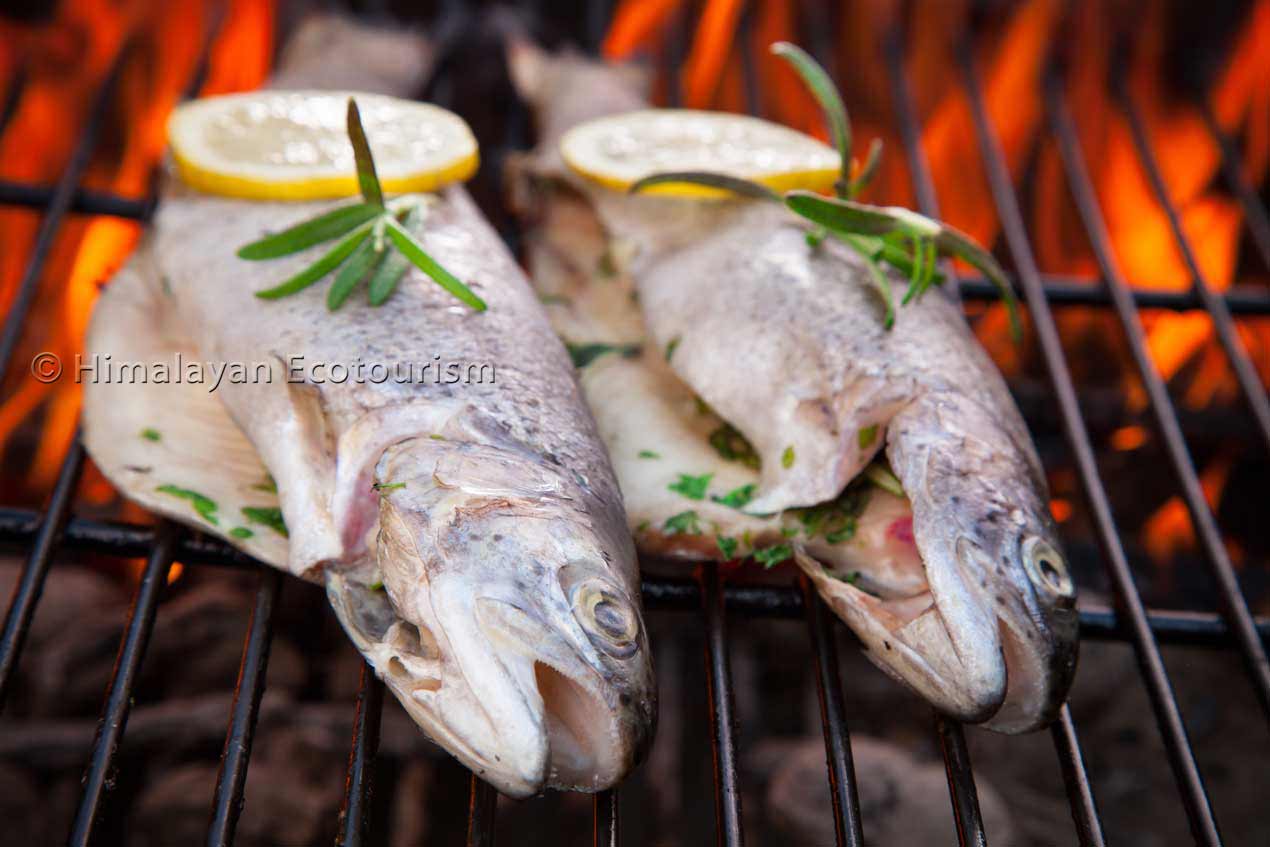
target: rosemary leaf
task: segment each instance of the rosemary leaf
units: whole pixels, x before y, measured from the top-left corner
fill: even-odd
[[[840,94],[826,71],[805,51],[792,43],[781,41],[772,45],[770,51],[790,64],[818,102],[824,114],[833,142],[839,153],[841,164],[841,176],[835,188],[840,196],[849,193],[850,179],[850,156],[853,143],[850,121]]]
[[[275,287],[256,292],[256,296],[263,299],[278,299],[298,292],[313,284],[339,266],[369,235],[372,224],[369,220],[347,235],[333,248],[312,265]]]
[[[389,238],[407,259],[455,297],[479,312],[487,308],[486,303],[461,281],[429,256],[412,234],[398,223],[394,217],[385,218],[385,231]]]
[[[248,260],[268,260],[292,254],[345,234],[380,214],[382,210],[364,202],[341,207],[244,246],[237,251],[237,257]]]
[[[379,265],[371,276],[368,287],[368,302],[373,308],[381,305],[390,297],[411,265],[404,255],[395,251],[388,251],[386,257]],[[418,205],[408,211],[402,221],[406,229],[412,229],[421,216]]]
[[[1018,302],[1012,286],[1004,271],[989,252],[978,244],[968,235],[954,228],[944,225],[934,239],[936,246],[948,254],[958,257],[976,268],[998,288],[1008,313],[1011,336],[1016,343],[1022,339],[1022,331],[1018,308]]]
[[[877,256],[871,253],[868,243],[862,241],[862,237],[831,230],[833,234],[846,244],[856,250],[864,259],[874,287],[883,303],[884,311],[883,323],[885,329],[889,330],[893,328],[895,320],[895,311],[894,296],[889,280],[878,265]]]
[[[643,178],[630,185],[628,193],[634,194],[656,185],[667,184],[695,184],[717,189],[748,198],[780,202],[780,196],[768,187],[753,181],[718,173],[691,171],[657,173]]]
[[[354,99],[350,97],[348,101],[346,124],[348,133],[354,152],[358,181],[361,193],[367,204],[375,206],[382,211],[384,207],[383,193],[377,175],[376,170],[362,123],[359,110]]]
[[[327,293],[327,303],[329,311],[335,311],[341,307],[359,283],[365,279],[370,273],[384,258],[384,253],[375,251],[373,240],[368,238],[361,243],[340,269]]]
[[[883,151],[883,141],[876,137],[870,144],[864,164],[855,179],[851,181],[846,197],[850,199],[860,194],[871,182],[876,175],[880,162],[881,155]]]

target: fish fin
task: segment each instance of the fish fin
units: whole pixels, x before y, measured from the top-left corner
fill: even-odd
[[[78,375],[84,381],[83,442],[96,464],[121,493],[153,511],[222,538],[252,556],[277,567],[287,566],[289,540],[275,529],[245,517],[243,507],[274,509],[278,504],[276,489],[253,446],[227,413],[208,384],[213,380],[190,341],[191,335],[178,321],[163,279],[144,243],[104,292],[93,314]],[[200,369],[205,382],[191,382],[190,365]]]

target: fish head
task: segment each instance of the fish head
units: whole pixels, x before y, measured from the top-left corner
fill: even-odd
[[[378,468],[382,491],[377,561],[396,629],[408,631],[404,652],[388,631],[368,656],[419,726],[477,774],[510,796],[528,796],[548,787],[595,791],[612,786],[634,766],[650,743],[655,717],[655,687],[635,576],[634,552],[628,537],[598,529],[612,522],[596,521],[578,505],[584,501],[581,486],[558,470],[504,449],[408,442],[388,450]]]
[[[887,454],[905,497],[878,494],[860,517],[859,584],[848,584],[805,556],[798,561],[833,608],[857,632],[874,662],[945,712],[961,720],[1012,733],[1037,729],[1052,721],[1066,697],[1075,669],[1078,639],[1075,590],[1048,507],[1045,483],[1033,452],[964,398],[943,396],[936,401],[918,401],[892,419],[887,431]],[[895,533],[871,530],[870,522],[905,527],[901,543]],[[886,571],[870,563],[886,561]]]

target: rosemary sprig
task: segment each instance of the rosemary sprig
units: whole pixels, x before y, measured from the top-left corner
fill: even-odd
[[[369,305],[381,306],[391,295],[412,263],[453,296],[477,311],[485,311],[487,304],[459,279],[433,259],[411,232],[423,219],[423,204],[413,197],[386,203],[356,102],[348,99],[347,130],[353,148],[361,200],[330,211],[242,247],[236,252],[239,258],[255,261],[282,258],[339,237],[337,244],[309,266],[278,285],[255,293],[261,299],[277,299],[295,294],[338,270],[326,297],[330,311],[339,309],[360,284],[367,283]]]
[[[910,280],[900,305],[916,301],[931,288],[946,281],[937,264],[941,257],[958,257],[975,267],[998,288],[1008,313],[1011,335],[1016,342],[1022,337],[1017,298],[1006,274],[990,253],[964,232],[908,209],[867,204],[855,200],[877,174],[883,148],[880,139],[874,139],[856,176],[851,176],[852,129],[844,104],[826,71],[804,50],[786,42],[777,42],[770,50],[791,65],[821,106],[842,166],[834,185],[835,197],[828,197],[806,191],[790,191],[780,195],[760,183],[723,174],[693,171],[658,173],[639,180],[628,189],[634,193],[662,183],[688,183],[702,185],[752,199],[782,202],[789,210],[817,226],[806,234],[809,246],[815,248],[830,234],[864,258],[871,282],[884,306],[883,326],[890,331],[895,321],[895,304],[890,282],[883,270],[884,263],[904,274]]]

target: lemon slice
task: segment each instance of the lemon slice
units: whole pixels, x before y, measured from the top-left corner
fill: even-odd
[[[194,100],[175,109],[168,122],[168,138],[180,177],[191,187],[209,193],[260,200],[312,200],[350,196],[358,193],[353,150],[345,128],[348,97],[356,99],[383,190],[390,193],[424,192],[470,178],[478,166],[478,145],[467,124],[452,112],[432,105],[373,94],[338,91],[265,91]]]
[[[624,191],[641,178],[667,171],[707,171],[755,181],[779,192],[796,189],[821,190],[831,187],[839,174],[839,158],[836,150],[809,136],[776,123],[731,113],[670,109],[649,109],[605,117],[573,127],[560,140],[560,152],[567,165],[581,176],[608,188]],[[683,183],[654,185],[646,192],[701,197],[725,197],[726,192],[706,186]]]

